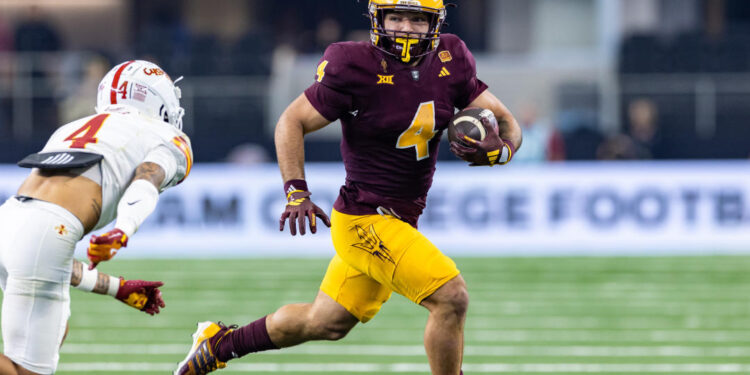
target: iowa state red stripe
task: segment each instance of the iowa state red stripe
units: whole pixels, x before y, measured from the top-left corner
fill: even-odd
[[[120,77],[125,68],[129,65],[135,61],[133,60],[132,60],[125,63],[117,70],[115,74],[112,82],[112,86],[110,94],[111,104],[116,104],[117,102],[117,91]]]
[[[178,137],[174,137],[172,141],[185,156],[187,163],[185,176],[178,182],[178,184],[185,180],[188,176],[191,170],[193,162],[193,157],[189,146],[187,141],[183,137],[179,136]]]

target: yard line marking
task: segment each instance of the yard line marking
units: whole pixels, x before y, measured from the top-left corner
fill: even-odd
[[[552,357],[558,356],[571,357],[730,357],[750,358],[750,347],[729,346],[721,347],[661,346],[477,346],[471,345],[466,347],[464,352],[467,357],[478,356],[529,356]],[[425,351],[423,345],[306,345],[287,349],[283,351],[271,351],[258,354],[265,355],[326,355],[389,356],[425,356]],[[61,354],[123,354],[156,355],[185,354],[189,348],[189,344],[66,344],[62,346]]]
[[[683,329],[661,330],[646,330],[642,331],[602,329],[591,330],[573,329],[510,329],[508,330],[466,330],[465,335],[466,341],[484,346],[493,345],[511,345],[515,343],[544,344],[573,344],[582,345],[601,343],[606,345],[625,346],[642,345],[646,343],[660,343],[664,345],[700,344],[709,345],[722,344],[726,346],[743,346],[750,343],[750,330],[695,330]],[[347,343],[356,344],[386,343],[401,344],[414,344],[416,340],[422,337],[423,327],[414,328],[378,329],[378,336],[352,336]],[[142,332],[138,330],[116,329],[75,329],[77,337],[84,338],[89,342],[103,335],[117,337],[123,342],[137,343],[142,342]],[[185,336],[185,329],[159,329],[152,330],[160,336],[167,338],[181,338]],[[180,342],[174,339],[169,342]]]
[[[611,364],[565,363],[522,364],[489,363],[485,364],[463,364],[463,370],[472,373],[542,373],[571,372],[584,373],[588,372],[597,373],[641,373],[645,372],[656,373],[746,373],[750,372],[750,364]],[[429,372],[429,366],[425,363],[400,363],[388,364],[366,363],[289,363],[285,364],[273,363],[235,363],[229,365],[223,372],[323,372],[328,373],[343,372],[350,373],[354,372],[379,373],[419,372]],[[58,371],[85,372],[146,371],[170,371],[175,369],[176,364],[170,363],[133,363],[111,362],[93,362],[87,363],[80,362],[76,363],[63,363],[58,366]]]

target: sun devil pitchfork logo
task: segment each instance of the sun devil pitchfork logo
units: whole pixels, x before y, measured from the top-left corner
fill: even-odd
[[[352,246],[365,251],[376,257],[382,261],[387,261],[394,264],[396,264],[391,256],[390,251],[383,243],[375,231],[374,226],[371,224],[368,230],[360,226],[356,226],[357,233],[361,241],[363,242],[352,244]]]

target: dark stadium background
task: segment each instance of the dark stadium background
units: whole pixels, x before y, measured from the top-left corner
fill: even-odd
[[[451,9],[445,31],[459,34],[480,59],[479,72],[519,65],[513,59],[552,70],[567,63],[565,58],[543,59],[546,54],[596,56],[596,65],[611,73],[611,84],[573,77],[556,78],[554,87],[546,87],[539,114],[560,134],[550,158],[567,160],[624,158],[685,159],[748,158],[750,137],[747,74],[750,62],[750,4],[741,0],[671,0],[635,1],[626,9],[605,10],[607,1],[582,0],[542,1],[506,0],[457,1],[459,6]],[[271,132],[276,114],[269,108],[273,81],[273,54],[290,49],[300,55],[319,56],[330,41],[366,38],[366,1],[175,1],[78,0],[65,2],[5,0],[0,3],[0,162],[12,163],[40,146],[46,135],[63,121],[94,106],[90,94],[94,81],[80,88],[86,69],[99,69],[130,58],[147,58],[161,64],[171,75],[188,77],[183,83],[188,111],[185,122],[196,146],[198,162],[226,162],[235,146],[253,145],[261,157],[273,158]],[[656,107],[656,139],[646,142],[647,153],[611,151],[634,134],[628,127],[627,108],[633,101],[644,98]],[[336,135],[309,141],[308,161],[330,161],[339,159]],[[538,99],[510,89],[503,98],[518,115],[523,102]],[[623,16],[613,35],[598,36],[612,16]],[[545,14],[545,2],[573,12],[550,16]],[[553,37],[567,32],[558,26],[582,24],[571,37]],[[540,26],[545,16],[557,22],[547,30]],[[491,87],[508,85],[504,80],[490,80]],[[440,158],[452,159],[444,148]],[[302,77],[312,80],[313,68]]]

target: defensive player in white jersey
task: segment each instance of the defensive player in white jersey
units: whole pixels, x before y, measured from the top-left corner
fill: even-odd
[[[105,291],[114,296],[124,285],[121,279],[102,277],[94,267],[98,262],[109,260],[129,239],[156,206],[160,192],[183,181],[189,173],[192,165],[192,151],[188,137],[181,130],[183,111],[179,104],[180,92],[168,75],[155,64],[137,60],[118,64],[104,77],[98,88],[96,114],[62,126],[53,134],[41,152],[26,157],[18,165],[34,168],[14,196],[0,206],[0,285],[4,293],[2,305],[2,329],[5,355],[0,355],[0,374],[53,374],[59,359],[59,349],[65,336],[70,309],[69,288],[72,276],[80,289]],[[159,297],[154,285],[143,285],[138,294],[118,297],[128,304],[158,312]],[[88,232],[101,228],[114,220],[114,229],[99,236],[92,236],[88,251],[89,267],[73,261],[74,246]]]

